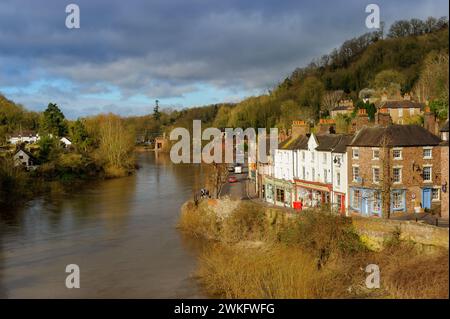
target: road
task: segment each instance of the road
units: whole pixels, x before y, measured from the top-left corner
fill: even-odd
[[[247,199],[246,186],[246,181],[248,177],[248,168],[247,164],[243,164],[242,174],[237,174],[230,172],[228,177],[232,176],[236,177],[238,181],[236,183],[232,183],[226,182],[222,189],[220,197],[228,196],[232,199],[237,200],[243,199]]]

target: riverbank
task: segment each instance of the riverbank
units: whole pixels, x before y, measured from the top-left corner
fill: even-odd
[[[48,162],[31,171],[27,171],[22,167],[16,165],[12,159],[4,158],[0,158],[0,207],[19,206],[35,198],[44,194],[59,192],[69,192],[93,181],[125,177],[131,175],[138,167],[137,163],[132,167],[119,167],[108,165],[100,165],[75,153],[66,153],[59,157],[59,161]]]
[[[394,228],[383,235],[383,242],[374,249],[373,242],[369,241],[367,234],[362,234],[351,218],[344,218],[321,211],[305,211],[300,214],[289,214],[277,208],[264,206],[248,201],[226,200],[207,200],[200,202],[198,206],[191,202],[187,202],[183,205],[179,225],[180,230],[192,236],[206,238],[211,244],[200,256],[197,276],[210,295],[226,298],[448,298],[448,248],[412,242],[411,237],[406,238]],[[367,274],[364,269],[371,264],[379,265],[381,273],[381,287],[377,289],[368,289],[365,284]]]

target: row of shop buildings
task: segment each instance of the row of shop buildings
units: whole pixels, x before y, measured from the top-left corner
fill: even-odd
[[[291,138],[279,144],[279,148],[272,152],[269,163],[257,163],[250,166],[249,174],[261,199],[274,205],[288,207],[300,210],[313,207],[326,207],[340,214],[384,217],[437,210],[443,218],[448,218],[448,121],[441,131],[441,136],[434,135],[423,127],[412,125],[386,125],[364,126],[352,134],[309,133],[305,122],[294,122]]]

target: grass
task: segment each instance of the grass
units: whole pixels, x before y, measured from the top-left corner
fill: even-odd
[[[426,254],[413,244],[393,239],[386,242],[386,249],[379,251],[370,251],[354,230],[351,219],[332,215],[323,211],[305,211],[300,215],[288,215],[284,212],[269,208],[250,202],[241,202],[233,208],[232,203],[224,202],[222,207],[215,201],[203,201],[197,206],[190,201],[183,206],[179,227],[188,234],[209,239],[215,242],[201,254],[197,275],[207,292],[214,296],[229,298],[448,298],[448,250],[441,250]],[[368,264],[378,264],[381,272],[381,288],[373,290],[366,288],[365,283],[366,276],[365,269]],[[214,211],[231,211],[220,218]]]

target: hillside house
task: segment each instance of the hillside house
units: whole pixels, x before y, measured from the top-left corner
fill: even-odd
[[[408,99],[399,100],[381,101],[377,107],[379,113],[382,109],[387,111],[383,111],[389,113],[393,123],[396,124],[406,124],[409,119],[417,115],[421,115],[425,108],[424,104],[412,101]]]
[[[14,145],[24,143],[35,143],[40,139],[39,134],[33,131],[22,131],[13,134],[8,138],[8,142]]]
[[[15,153],[13,157],[15,166],[21,166],[27,169],[28,170],[32,170],[36,169],[38,165],[38,161],[32,154],[27,151],[20,149]]]
[[[68,138],[64,137],[63,136],[60,140],[61,144],[66,148],[67,148],[71,147],[72,143]]]

